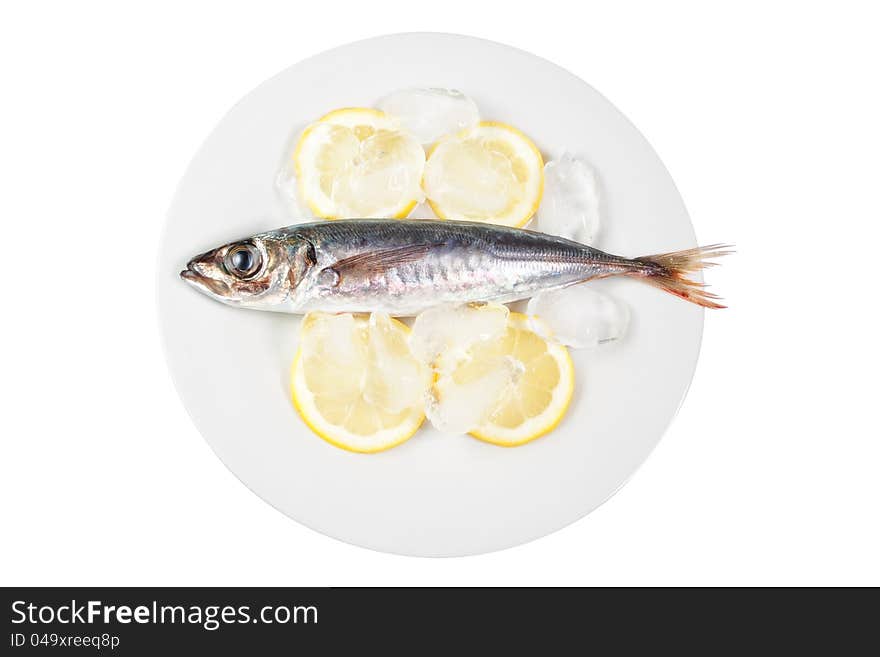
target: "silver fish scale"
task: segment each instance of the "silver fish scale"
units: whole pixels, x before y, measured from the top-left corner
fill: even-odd
[[[257,237],[287,241],[293,249],[305,239],[314,247],[317,262],[290,295],[287,304],[289,312],[316,310],[343,312],[383,311],[395,315],[412,315],[437,304],[482,301],[507,302],[526,298],[541,290],[556,288],[598,277],[641,268],[643,263],[614,256],[566,239],[526,230],[473,222],[374,220],[350,220],[302,224],[263,234]],[[320,274],[346,258],[375,255],[369,266],[348,268],[336,278]],[[424,249],[417,257],[383,267],[384,254],[394,254],[409,247]]]

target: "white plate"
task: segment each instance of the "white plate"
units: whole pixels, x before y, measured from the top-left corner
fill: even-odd
[[[492,42],[446,34],[400,34],[361,41],[320,54],[290,68],[258,87],[228,113],[192,161],[173,200],[160,250],[157,288],[160,322],[169,366],[181,398],[200,431],[223,462],[256,494],[298,522],[337,539],[378,550],[411,555],[467,555],[506,548],[550,533],[586,515],[614,493],[649,455],[678,409],[693,375],[699,351],[703,310],[635,281],[600,281],[601,287],[629,304],[633,318],[626,339],[592,353],[573,352],[577,383],[571,409],[556,431],[533,443],[514,449],[499,448],[468,437],[446,437],[426,427],[404,445],[376,455],[356,455],[331,446],[308,431],[289,401],[288,370],[295,348],[299,317],[229,308],[199,294],[177,277],[188,257],[224,242],[288,223],[273,190],[273,180],[292,131],[333,108],[371,104],[391,90],[414,86],[457,87],[477,100],[483,117],[511,123],[532,137],[546,157],[558,156],[566,150],[589,160],[598,170],[604,190],[604,223],[598,246],[614,253],[635,256],[695,246],[694,232],[674,183],[651,147],[623,115],[586,83],[555,65],[528,53]]]

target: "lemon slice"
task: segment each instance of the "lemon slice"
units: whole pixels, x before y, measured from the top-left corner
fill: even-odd
[[[351,129],[357,138],[362,141],[371,136],[378,130],[395,130],[398,124],[397,120],[379,109],[354,107],[334,110],[321,117],[317,122],[335,125]]]
[[[291,392],[293,404],[307,425],[320,437],[338,447],[356,452],[370,453],[385,450],[400,444],[412,436],[424,421],[424,395],[430,385],[430,370],[411,355],[407,341],[408,327],[380,313],[368,316],[347,314],[337,315],[313,312],[303,318],[299,350],[294,359],[291,375]]]
[[[295,148],[293,159],[299,194],[315,215],[329,219],[362,217],[379,218],[404,218],[423,197],[420,185],[425,162],[425,153],[419,141],[409,133],[397,128],[395,120],[378,110],[366,108],[346,108],[331,112],[304,130]]]
[[[504,386],[497,388],[501,394],[494,402],[484,421],[471,435],[484,441],[503,446],[517,446],[531,441],[551,431],[561,421],[570,403],[574,388],[574,371],[572,362],[566,348],[543,339],[529,328],[529,318],[519,313],[511,313],[507,330],[501,337],[494,340],[476,342],[469,351],[467,359],[463,359],[450,373],[451,382],[458,386],[466,387],[477,381],[483,381],[486,388],[504,381]],[[504,368],[509,368],[511,362],[516,364],[516,375],[504,379]]]
[[[532,141],[520,131],[506,124],[494,122],[482,122],[438,143],[430,152],[423,178],[423,187],[433,211],[440,219],[481,221],[518,227],[526,224],[537,210],[543,194],[543,161],[540,153]]]

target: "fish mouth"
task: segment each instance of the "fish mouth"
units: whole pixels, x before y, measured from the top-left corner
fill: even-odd
[[[223,282],[204,275],[198,272],[195,268],[199,264],[195,259],[188,264],[186,269],[182,270],[179,274],[180,278],[192,286],[199,291],[218,298],[225,298],[230,292],[229,286]]]
[[[189,268],[188,268],[181,271],[179,275],[184,280],[192,284],[194,284],[200,280],[200,276],[196,272]]]

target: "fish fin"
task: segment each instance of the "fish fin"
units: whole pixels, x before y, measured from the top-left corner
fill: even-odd
[[[647,283],[702,307],[719,309],[727,307],[717,302],[720,297],[705,290],[705,285],[687,278],[686,274],[699,272],[705,268],[718,264],[707,260],[733,253],[731,245],[716,244],[708,246],[637,258],[636,261],[648,266],[631,271],[628,275],[642,278]]]
[[[307,239],[301,237],[301,241],[294,251],[290,268],[288,270],[288,279],[292,288],[296,288],[303,279],[308,271],[317,264],[317,257],[316,250],[313,243]]]
[[[363,253],[339,260],[326,268],[334,271],[338,281],[347,274],[358,273],[364,275],[369,275],[383,272],[398,266],[416,261],[425,255],[433,248],[444,245],[442,243],[425,243]]]

